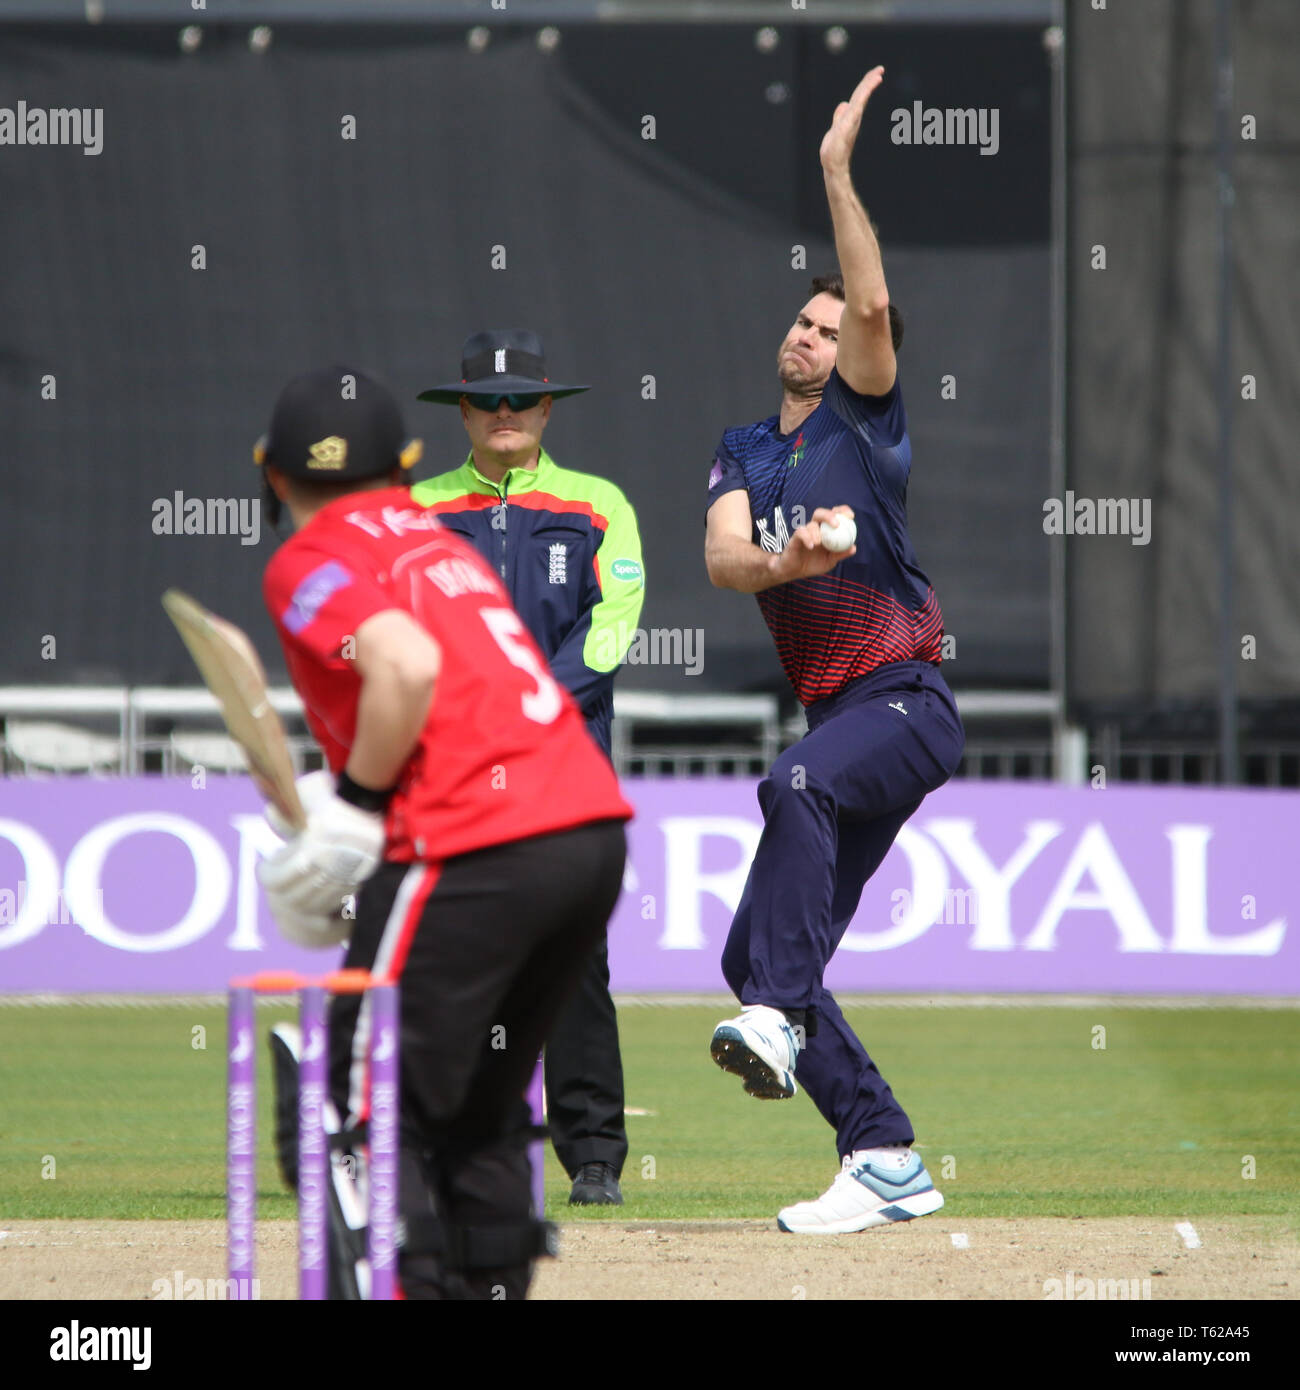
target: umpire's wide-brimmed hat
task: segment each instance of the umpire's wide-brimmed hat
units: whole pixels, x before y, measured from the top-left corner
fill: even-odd
[[[468,338],[462,348],[462,379],[458,382],[446,383],[420,393],[417,399],[437,403],[457,404],[463,395],[548,394],[556,398],[573,395],[591,388],[586,385],[568,385],[551,381],[548,375],[542,341],[536,333],[523,329],[484,330]]]

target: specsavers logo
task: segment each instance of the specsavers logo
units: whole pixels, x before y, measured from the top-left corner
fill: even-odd
[[[640,582],[643,576],[642,567],[638,562],[628,558],[621,558],[614,561],[610,567],[610,572],[615,578],[625,582]]]

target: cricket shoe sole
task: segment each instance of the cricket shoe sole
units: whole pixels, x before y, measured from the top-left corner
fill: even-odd
[[[753,1023],[754,1010],[748,1010],[739,1018],[722,1022],[714,1031],[711,1043],[711,1055],[716,1064],[725,1071],[741,1077],[746,1093],[760,1099],[788,1099],[798,1094],[792,1066],[799,1050],[793,1031],[779,1011],[764,1008],[763,1013],[778,1020],[775,1037]]]

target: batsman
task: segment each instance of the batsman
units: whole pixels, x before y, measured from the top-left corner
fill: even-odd
[[[910,816],[957,768],[965,740],[955,702],[939,672],[943,627],[939,604],[907,536],[906,495],[912,455],[897,369],[902,319],[890,301],[876,237],[851,180],[850,161],[868,100],[884,78],[878,66],[837,109],[819,150],[841,274],[817,278],[778,351],[781,411],[756,424],[725,432],[709,475],[705,565],[713,585],[756,595],[789,679],[806,711],[809,733],[777,759],[758,791],[765,825],[723,953],[723,973],[743,1006],[741,1015],[717,1025],[711,1045],[712,1058],[759,1099],[784,1099],[796,1094],[796,1074],[835,1133],[841,1171],[823,1197],[785,1207],[777,1217],[781,1231],[840,1235],[934,1212],[943,1202],[912,1145],[913,1125],[823,983],[823,973],[857,909],[863,889]]]
[[[557,684],[490,566],[409,495],[409,469],[416,459],[392,393],[363,371],[340,366],[299,376],[283,390],[258,457],[269,489],[297,528],[265,570],[264,595],[284,650],[288,671],[330,768],[298,782],[308,824],[258,866],[280,932],[302,945],[330,948],[349,938],[344,965],[397,981],[400,987],[400,1284],[406,1299],[522,1299],[537,1256],[549,1252],[548,1232],[531,1208],[530,1117],[522,1097],[546,1037],[603,932],[621,887],[629,807],[571,696]],[[348,1131],[360,1132],[368,1116],[369,996],[341,995],[330,1004],[331,1093]]]

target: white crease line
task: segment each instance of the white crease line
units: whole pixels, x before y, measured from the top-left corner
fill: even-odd
[[[951,1233],[951,1239],[953,1247],[959,1249],[965,1249],[969,1248],[969,1238],[967,1234],[963,1233]]]
[[[1191,1249],[1200,1248],[1202,1243],[1192,1223],[1188,1222],[1182,1222],[1175,1225],[1175,1229],[1182,1239],[1186,1248]]]

